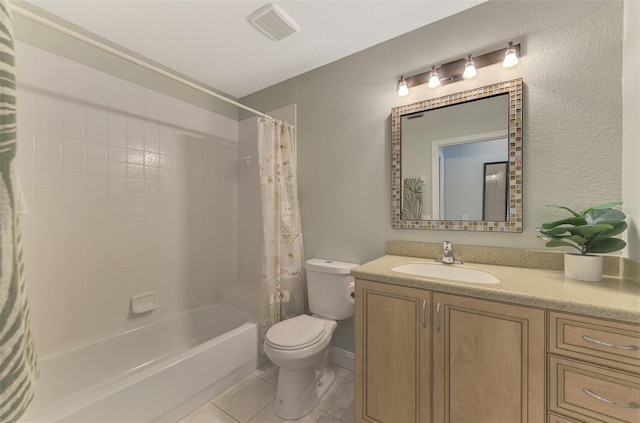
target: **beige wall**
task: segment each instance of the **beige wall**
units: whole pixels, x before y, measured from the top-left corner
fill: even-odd
[[[625,3],[623,78],[623,148],[622,175],[622,197],[630,226],[627,234],[628,246],[626,254],[632,260],[640,263],[640,124],[640,64],[640,2],[628,0]]]
[[[623,5],[622,1],[562,2],[525,1],[515,2],[490,1],[479,6],[243,98],[243,103],[266,110],[294,102],[298,105],[299,183],[306,256],[363,262],[383,255],[385,240],[440,241],[447,239],[462,244],[543,249],[543,242],[536,238],[535,226],[559,215],[557,211],[544,208],[543,204],[560,203],[578,208],[622,197],[622,94],[621,90]],[[392,107],[500,81],[520,77],[524,79],[524,233],[517,234],[400,230],[391,229],[390,148],[390,112]],[[427,70],[431,66],[463,57],[469,53],[482,53],[502,47],[510,40],[522,43],[523,55],[517,67],[506,70],[497,65],[481,69],[477,78],[431,90],[422,85],[405,98],[396,95],[398,77]]]
[[[543,249],[543,242],[536,238],[535,226],[562,215],[542,206],[549,203],[559,203],[578,208],[622,198],[622,57],[623,1],[564,2],[560,1],[490,1],[474,8],[268,88],[241,99],[244,104],[266,110],[295,102],[298,107],[299,183],[303,231],[306,256],[335,259],[362,263],[383,255],[385,240],[400,240],[439,242],[447,240],[460,244]],[[524,80],[524,233],[518,234],[400,230],[391,229],[390,111],[394,107],[519,77]],[[424,85],[415,89],[406,97],[396,96],[398,77],[426,71],[432,66],[460,58],[470,53],[484,53],[504,46],[510,40],[521,43],[523,56],[518,67],[506,70],[497,65],[481,69],[476,78],[431,90]],[[340,324],[334,338],[334,345],[353,352],[352,319]],[[637,130],[629,127],[624,149],[637,150]],[[628,187],[625,201],[637,209],[637,183]],[[629,161],[625,167],[625,178],[637,181],[637,161]],[[636,228],[631,245],[638,245]]]

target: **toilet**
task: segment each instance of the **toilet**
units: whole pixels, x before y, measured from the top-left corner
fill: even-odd
[[[333,332],[337,326],[337,321],[352,317],[355,311],[354,304],[347,291],[354,279],[350,274],[351,269],[358,266],[357,264],[321,259],[308,259],[305,265],[309,306],[312,316],[301,315],[280,322],[271,327],[265,335],[264,352],[272,362],[280,368],[275,405],[275,413],[282,419],[290,420],[302,417],[309,413],[315,408],[334,381],[335,375],[329,364],[329,348]]]

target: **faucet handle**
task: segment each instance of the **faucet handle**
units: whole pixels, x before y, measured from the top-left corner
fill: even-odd
[[[453,244],[449,241],[444,241],[442,244],[442,256],[434,261],[446,264],[463,264],[463,262],[455,258],[453,251]]]

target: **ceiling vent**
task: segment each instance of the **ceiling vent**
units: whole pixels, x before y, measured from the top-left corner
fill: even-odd
[[[284,12],[280,7],[272,3],[261,8],[250,15],[248,19],[253,25],[270,38],[275,41],[278,41],[296,32],[300,31],[300,28],[293,19]]]

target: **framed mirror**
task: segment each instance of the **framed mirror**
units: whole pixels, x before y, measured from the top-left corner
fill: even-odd
[[[403,229],[459,230],[503,232],[522,232],[522,79],[516,79],[416,103],[392,108],[392,228]]]

